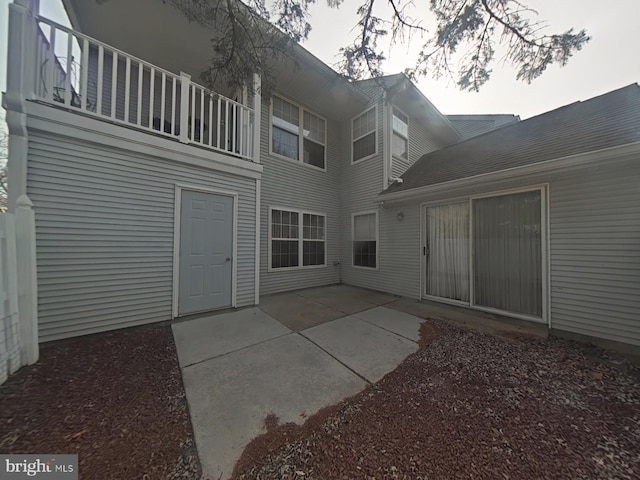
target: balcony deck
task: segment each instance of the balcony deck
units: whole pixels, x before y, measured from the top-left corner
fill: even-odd
[[[255,147],[256,114],[253,108],[214,92],[192,81],[189,75],[182,73],[178,75],[41,16],[36,16],[35,69],[33,90],[35,100],[125,126],[251,161],[257,161],[258,157]]]

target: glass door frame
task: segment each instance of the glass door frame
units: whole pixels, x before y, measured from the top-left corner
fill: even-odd
[[[549,184],[537,184],[524,187],[500,190],[489,191],[485,193],[474,195],[459,196],[421,203],[420,207],[421,215],[421,283],[420,290],[422,299],[444,303],[529,321],[551,325],[550,286],[550,261],[549,248],[550,244],[549,231]],[[541,294],[542,304],[542,316],[538,317],[477,305],[474,300],[474,255],[473,232],[474,221],[473,214],[473,200],[477,199],[495,197],[533,191],[540,191],[541,211],[541,260],[542,290]],[[427,281],[428,255],[426,255],[428,234],[427,208],[429,207],[462,203],[468,203],[469,209],[469,302],[433,296],[427,293],[428,286]]]

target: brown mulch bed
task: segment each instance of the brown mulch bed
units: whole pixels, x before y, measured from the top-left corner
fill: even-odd
[[[234,478],[238,480],[351,479],[376,480],[473,478],[478,479],[512,478],[517,479],[625,479],[640,478],[640,371],[625,360],[593,347],[555,338],[540,340],[512,337],[505,339],[467,330],[433,319],[423,326],[421,349],[380,381],[359,394],[310,418],[304,426],[278,425],[274,417],[267,418],[267,432],[249,445],[236,467]]]
[[[0,452],[22,454],[78,454],[80,479],[152,479],[199,478],[200,472],[184,390],[170,326],[164,325],[125,330],[56,343],[41,350],[41,360],[36,364],[22,369],[0,387]]]

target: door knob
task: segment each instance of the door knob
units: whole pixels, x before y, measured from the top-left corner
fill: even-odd
[[[225,262],[230,262],[231,260],[231,258],[230,257],[226,257]]]

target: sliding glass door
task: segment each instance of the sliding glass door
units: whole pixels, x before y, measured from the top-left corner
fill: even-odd
[[[427,274],[427,294],[431,296],[466,302],[469,302],[469,206],[467,202],[454,204],[427,207],[427,244],[428,254],[427,261],[428,265]]]
[[[542,253],[541,196],[538,190],[533,191],[472,200],[473,216],[473,299],[475,305],[536,317],[542,317]]]
[[[542,189],[529,191],[473,198],[464,202],[426,207],[426,295],[450,301],[462,302],[479,308],[507,312],[527,317],[543,319],[543,313],[543,206]]]

